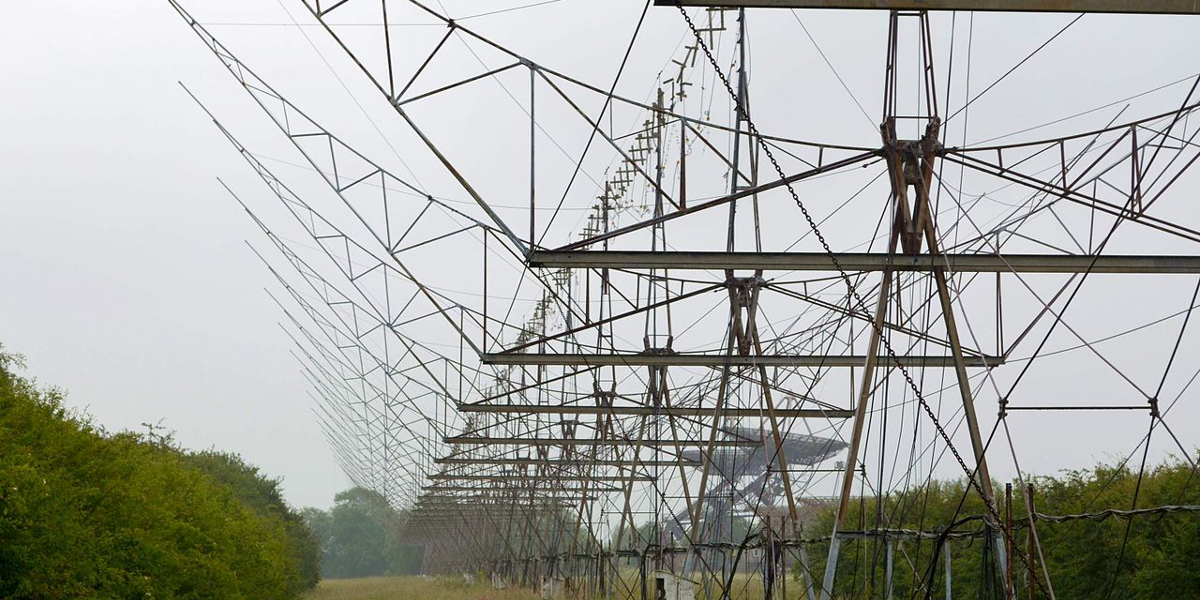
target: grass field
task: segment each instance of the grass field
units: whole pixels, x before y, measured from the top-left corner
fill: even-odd
[[[531,590],[510,588],[503,590],[494,590],[487,581],[468,586],[461,577],[426,578],[417,576],[377,577],[354,579],[324,579],[315,590],[305,595],[303,600],[535,600],[539,597]]]
[[[315,590],[305,595],[302,600],[539,600],[539,595],[531,590],[513,587],[503,590],[496,590],[484,579],[470,586],[460,577],[448,577],[428,578],[418,576],[378,577],[352,579],[324,579]],[[742,600],[762,597],[761,579],[740,575],[735,580],[731,597]],[[802,597],[803,589],[797,582],[788,587],[788,598],[794,600]],[[615,598],[627,600],[631,595],[623,594],[619,585],[614,594]],[[630,590],[636,593],[637,589],[631,576],[629,580]]]

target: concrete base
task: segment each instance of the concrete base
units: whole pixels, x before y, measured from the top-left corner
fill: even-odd
[[[565,587],[563,579],[551,578],[547,577],[542,579],[541,592],[541,596],[542,600],[561,600],[564,596]]]
[[[654,583],[653,587],[655,600],[695,600],[695,594],[696,584],[690,580],[678,576],[668,572],[657,571],[653,573]]]

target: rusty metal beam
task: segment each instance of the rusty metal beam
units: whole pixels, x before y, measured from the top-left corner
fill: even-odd
[[[459,494],[444,494],[433,492],[423,493],[419,498],[418,504],[427,502],[435,504],[439,502],[444,502],[459,505],[465,502],[469,502],[473,505],[483,505],[490,504],[494,501],[503,502],[507,505],[511,505],[512,492],[508,490],[501,490],[504,494],[497,494],[493,493],[487,494],[463,495]],[[558,505],[570,500],[561,496],[552,497],[537,497],[534,504],[543,505]],[[493,492],[498,490],[492,488]]]
[[[446,444],[481,445],[509,444],[516,445],[587,446],[645,446],[652,447],[676,445],[689,446],[701,446],[709,444],[707,440],[675,440],[597,439],[593,438],[579,439],[563,439],[541,438],[459,436],[449,436],[443,439]],[[719,447],[762,447],[762,440],[745,440],[727,439],[715,441],[715,445]]]
[[[911,271],[930,272],[942,267],[957,272],[1041,273],[1200,274],[1200,256],[1182,255],[1088,255],[996,254],[891,255],[880,253],[836,253],[835,257],[843,270],[852,272],[881,271],[889,267],[894,271]],[[530,256],[529,263],[531,267],[700,270],[748,269],[815,271],[837,271],[829,254],[801,252],[703,252],[680,251],[674,252],[652,251],[539,251]]]
[[[471,510],[457,510],[453,509],[437,510],[428,510],[424,509],[413,512],[409,522],[411,527],[415,525],[429,524],[436,519],[464,517],[482,518],[486,519],[490,517],[494,520],[500,517],[509,518],[528,515],[531,511],[527,508],[519,509],[498,507],[490,508],[478,508]],[[563,504],[563,508],[572,508],[572,504]]]
[[[714,416],[714,407],[658,407],[634,406],[540,405],[487,404],[466,404],[459,407],[461,413],[545,414],[640,416],[660,416],[705,418]],[[775,414],[781,418],[817,418],[844,419],[853,416],[854,412],[850,410],[775,408]],[[723,407],[718,416],[733,418],[766,417],[766,410],[757,408],[739,408]]]
[[[749,366],[835,368],[862,367],[867,357],[859,355],[700,355],[623,353],[603,354],[500,353],[482,355],[482,363],[489,365],[572,366],[605,366],[652,367],[665,366],[688,367],[745,367]],[[949,368],[954,366],[953,356],[898,356],[898,362],[905,367]],[[1004,358],[996,356],[967,356],[966,361],[968,367],[993,367],[1003,364]],[[890,358],[880,357],[885,365],[895,364]]]
[[[554,468],[559,467],[618,467],[623,469],[634,467],[675,467],[681,462],[686,466],[700,466],[700,462],[684,460],[610,460],[606,459],[586,460],[545,459],[529,458],[501,458],[437,458],[433,460],[437,464],[468,465],[520,465],[543,466]]]
[[[447,485],[425,486],[420,489],[426,492],[432,493],[445,492],[491,492],[513,494],[523,497],[530,494],[538,494],[548,496],[560,494],[564,494],[568,497],[585,492],[613,492],[622,491],[621,487],[591,485],[586,488],[578,486],[530,486],[526,484],[512,486],[462,485]]]
[[[964,10],[968,11],[1106,13],[1200,15],[1200,3],[1193,0],[678,0],[684,7],[775,8],[804,9],[873,9],[896,10]],[[655,6],[676,6],[676,0],[655,0]]]
[[[653,477],[645,476],[604,476],[600,475],[578,476],[563,475],[558,473],[543,475],[506,474],[502,475],[438,473],[428,476],[430,480],[444,481],[449,480],[484,481],[492,481],[507,482],[514,481],[523,482],[528,481],[579,482],[583,481],[592,482],[623,482],[627,481],[644,482],[652,482],[657,480]]]

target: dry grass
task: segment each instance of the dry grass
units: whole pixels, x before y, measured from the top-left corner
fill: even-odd
[[[461,577],[426,578],[417,576],[399,577],[377,577],[353,579],[332,579],[322,581],[315,590],[303,596],[303,600],[534,600],[539,597],[532,591],[518,588],[495,590],[485,580],[469,587]]]
[[[734,575],[729,597],[733,600],[754,600],[763,598],[764,592],[762,577],[756,574],[739,573]],[[615,584],[612,597],[616,600],[637,600],[640,596],[640,584],[637,571],[632,570],[622,570],[620,575],[625,585]],[[791,578],[787,584],[787,600],[797,600],[805,596],[803,583]],[[722,596],[721,589],[725,582],[717,578],[709,581],[709,587],[714,599]],[[695,590],[697,600],[704,598],[704,588],[695,576],[691,579],[697,582]],[[782,598],[782,591],[777,589],[775,593],[777,598]]]
[[[304,596],[302,600],[538,600],[539,596],[535,591],[511,586],[504,590],[494,590],[486,580],[478,582],[474,585],[467,585],[461,577],[449,577],[427,578],[416,576],[399,577],[378,577],[354,579],[333,579],[322,581],[315,590]],[[739,574],[734,579],[731,597],[737,600],[752,600],[763,596],[761,577]],[[624,592],[621,585],[615,586],[613,598],[631,600],[640,590],[636,578],[636,573],[621,573],[633,595]],[[804,597],[802,583],[793,580],[788,583],[788,600],[798,600]],[[714,594],[719,596],[719,586],[713,586]],[[703,592],[697,588],[697,598],[703,598]]]

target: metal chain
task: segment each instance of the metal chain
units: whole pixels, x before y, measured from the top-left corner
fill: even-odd
[[[787,181],[787,176],[743,106],[739,97],[700,34],[691,18],[683,7],[680,0],[675,0],[675,4],[711,65],[733,101],[737,112],[747,124],[750,133],[769,160],[828,257],[847,286],[849,292],[861,310],[869,310],[848,275],[791,183]],[[966,463],[912,377],[902,364],[880,326],[872,318],[871,325],[884,347],[888,356],[900,372],[943,440],[965,474],[970,484],[980,495],[998,531],[1004,531],[999,526],[1001,520],[998,511],[975,477],[975,473]],[[887,293],[885,289],[879,293]]]

